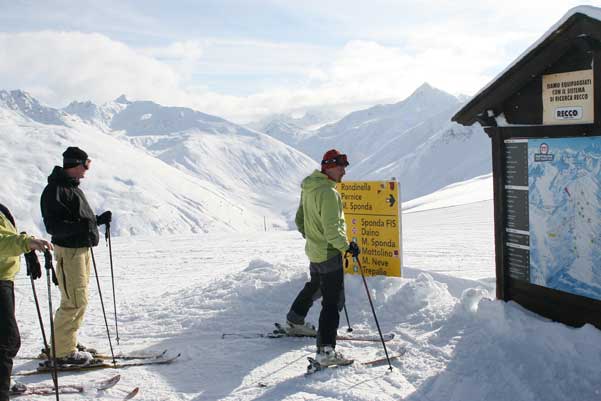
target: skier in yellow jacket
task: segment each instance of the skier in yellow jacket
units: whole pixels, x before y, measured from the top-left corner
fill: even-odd
[[[13,361],[20,347],[20,336],[15,315],[14,288],[14,279],[20,268],[20,255],[35,250],[41,251],[54,248],[49,242],[42,239],[36,239],[25,234],[18,234],[15,221],[9,210],[4,205],[0,204],[0,401],[8,401]],[[38,277],[42,273],[38,272]]]
[[[317,351],[316,360],[323,366],[349,363],[340,353],[335,351],[337,331],[339,323],[339,313],[344,305],[342,254],[348,251],[355,256],[360,252],[356,243],[347,241],[346,227],[340,194],[336,191],[336,183],[340,182],[345,173],[345,168],[349,165],[346,155],[333,148],[324,154],[321,164],[321,171],[316,170],[303,180],[300,204],[296,214],[295,222],[299,231],[306,240],[305,252],[310,262],[310,279],[296,297],[287,315],[287,330],[288,335],[317,336]],[[307,314],[314,301],[322,296],[322,307],[319,319],[319,327],[317,333],[314,327],[304,321]]]

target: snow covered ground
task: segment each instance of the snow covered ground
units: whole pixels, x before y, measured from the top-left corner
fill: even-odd
[[[404,278],[370,278],[368,282],[383,331],[396,333],[396,338],[386,344],[391,355],[408,346],[403,359],[393,362],[394,370],[389,373],[386,366],[366,368],[359,365],[329,370],[305,378],[306,358],[315,352],[313,339],[260,339],[222,338],[222,333],[250,333],[270,331],[274,322],[283,320],[290,304],[308,276],[302,238],[296,232],[274,232],[247,234],[209,234],[151,237],[114,237],[113,242],[121,344],[115,350],[126,352],[170,349],[170,353],[182,352],[182,358],[170,365],[121,369],[122,381],[100,398],[119,399],[132,387],[141,386],[137,400],[452,400],[462,401],[473,400],[600,400],[601,333],[591,326],[575,329],[539,317],[516,305],[494,300],[493,203],[482,193],[478,202],[462,203],[439,194],[429,201],[418,200],[419,211],[408,210],[403,214]],[[42,345],[28,280],[22,271],[16,283],[17,311],[23,339],[20,356],[35,355]],[[360,277],[346,277],[347,305],[354,333],[378,334]],[[91,302],[81,337],[81,342],[109,351],[96,285],[91,281]],[[114,337],[108,252],[103,242],[95,249],[106,308]],[[384,355],[381,344],[342,342],[337,348],[360,362]],[[60,381],[67,384],[108,377],[116,372],[109,370],[60,375]],[[45,279],[35,282],[47,317]],[[34,368],[36,361],[16,360],[15,371]],[[61,396],[62,400],[95,399],[96,394]],[[25,383],[49,382],[47,375],[22,378]],[[320,305],[315,305],[308,318],[315,323]],[[58,305],[58,290],[53,287],[53,304]],[[347,324],[342,317],[340,332],[344,332]],[[39,395],[31,400],[50,399]]]

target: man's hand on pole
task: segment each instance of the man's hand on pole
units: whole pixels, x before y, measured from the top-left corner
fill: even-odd
[[[347,251],[348,252],[352,255],[353,258],[357,258],[360,253],[360,249],[356,242],[352,241],[349,243],[349,247]]]

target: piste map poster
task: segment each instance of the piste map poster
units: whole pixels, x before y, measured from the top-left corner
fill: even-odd
[[[530,283],[594,299],[601,300],[601,137],[580,137],[578,138],[558,138],[528,139],[528,188],[530,251]]]

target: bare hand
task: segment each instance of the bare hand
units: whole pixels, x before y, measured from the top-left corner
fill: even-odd
[[[42,239],[30,238],[28,244],[29,250],[45,251],[46,249],[50,250],[54,249],[51,243],[47,241]]]

